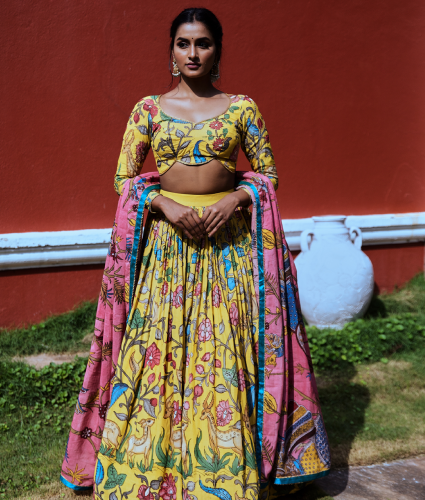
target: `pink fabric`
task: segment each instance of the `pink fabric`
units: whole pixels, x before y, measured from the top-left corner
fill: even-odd
[[[133,178],[126,182],[119,200],[111,236],[111,240],[104,271],[96,316],[94,337],[91,345],[90,354],[82,388],[79,394],[63,461],[61,475],[64,479],[77,487],[92,487],[96,457],[100,446],[106,416],[111,396],[111,381],[114,375],[129,310],[129,303],[124,300],[128,291],[130,276],[130,264],[135,225],[140,196],[144,189],[160,181],[157,172]],[[76,477],[75,471],[79,471]]]
[[[260,206],[254,205],[251,231],[253,243],[254,280],[258,297],[260,292],[259,259],[259,239],[263,244],[263,267],[265,300],[264,335],[264,398],[259,397],[257,416],[263,408],[261,481],[266,482],[277,479],[286,480],[290,477],[295,483],[297,477],[301,480],[309,474],[298,471],[296,447],[301,450],[313,443],[323,464],[322,472],[330,469],[330,456],[327,436],[323,423],[317,390],[306,333],[302,318],[296,276],[296,268],[285,238],[274,188],[271,182],[266,176],[251,172],[239,173],[239,180],[249,182],[257,189],[260,200]],[[257,234],[257,218],[261,219],[262,235]],[[252,188],[244,186],[251,194],[251,198],[255,199]]]

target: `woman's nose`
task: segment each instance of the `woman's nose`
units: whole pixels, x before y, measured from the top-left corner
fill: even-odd
[[[190,47],[190,57],[192,58],[196,58],[197,54],[196,49],[196,47],[194,43],[192,43]]]

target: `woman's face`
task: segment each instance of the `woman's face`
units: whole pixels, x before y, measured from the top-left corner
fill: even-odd
[[[173,52],[179,71],[185,76],[191,78],[198,78],[210,73],[216,57],[216,47],[212,35],[203,23],[197,22],[183,24],[178,28],[174,42]]]

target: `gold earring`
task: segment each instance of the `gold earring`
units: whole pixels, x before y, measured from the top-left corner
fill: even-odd
[[[176,77],[180,75],[181,74],[177,65],[177,63],[174,57],[173,58],[172,65],[173,67],[172,76]]]
[[[213,66],[210,73],[211,79],[212,83],[213,82],[220,78],[219,62],[215,62]]]

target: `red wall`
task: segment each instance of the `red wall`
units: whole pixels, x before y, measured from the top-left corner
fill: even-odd
[[[221,89],[228,92],[246,93],[257,101],[268,125],[281,180],[278,195],[283,219],[333,213],[360,214],[425,211],[425,43],[425,2],[421,0],[361,0],[240,1],[206,0],[202,4],[213,9],[222,22],[225,34]],[[17,1],[0,3],[0,75],[1,95],[0,132],[1,136],[0,233],[110,227],[117,199],[113,189],[113,177],[126,121],[134,103],[144,95],[166,92],[169,79],[167,53],[169,24],[176,13],[190,4],[171,2],[136,2],[131,0]],[[56,308],[58,290],[53,287],[52,310],[72,307],[70,295]],[[415,247],[415,262],[422,262],[415,272],[423,270],[423,246]],[[151,155],[144,170],[154,169]],[[393,286],[395,281],[387,277],[386,282]],[[13,275],[7,283],[14,288]],[[47,301],[40,310],[48,311]],[[247,168],[245,159],[239,167]],[[400,275],[404,281],[409,273]]]

